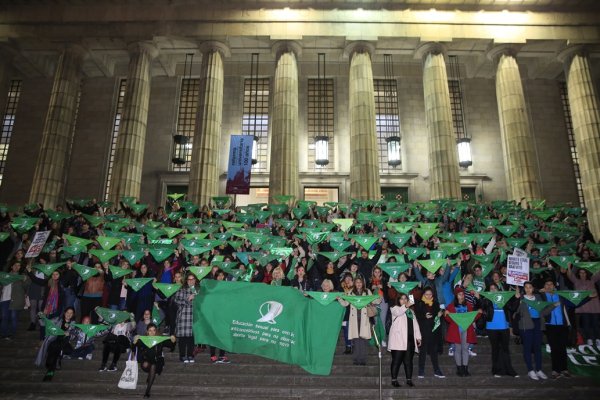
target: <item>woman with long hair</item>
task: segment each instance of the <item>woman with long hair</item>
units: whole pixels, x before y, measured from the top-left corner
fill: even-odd
[[[469,344],[476,344],[476,336],[474,328],[472,323],[465,331],[459,327],[457,323],[450,317],[450,313],[464,313],[473,311],[473,306],[466,300],[464,291],[461,287],[457,287],[454,292],[455,296],[454,302],[449,304],[445,312],[445,318],[448,324],[446,336],[446,341],[455,345],[454,357],[457,368],[457,375],[462,377],[471,376],[468,369],[469,353]],[[476,319],[481,316],[482,311],[479,308]]]
[[[179,342],[180,361],[184,363],[194,363],[194,359],[193,354],[194,350],[193,325],[193,301],[199,290],[197,278],[193,273],[186,274],[186,280],[182,287],[174,296],[174,301],[177,305],[178,309],[177,314],[175,334]]]
[[[46,373],[43,379],[46,382],[51,381],[57,368],[57,364],[60,362],[59,360],[62,353],[70,353],[72,350],[69,340],[71,330],[75,329],[74,322],[75,324],[75,309],[69,306],[65,311],[61,318],[55,319],[52,322],[56,324],[56,326],[65,332],[65,335],[59,336],[55,336],[53,340],[47,345],[46,363]]]
[[[600,281],[600,271],[592,275],[590,272],[582,268],[578,269],[576,273],[573,272],[573,267],[570,263],[567,273],[567,277],[573,284],[575,290],[590,290],[592,294],[587,301],[575,309],[575,313],[579,318],[579,324],[583,338],[586,340],[588,345],[595,345],[600,348],[600,300],[597,295],[596,286],[597,282]]]
[[[366,365],[367,359],[367,354],[368,342],[371,337],[371,322],[367,312],[367,306],[359,309],[347,301],[340,299],[342,306],[349,307],[350,311],[349,322],[349,338],[352,342],[353,354],[353,361],[354,365]],[[373,293],[367,288],[362,277],[356,277],[354,280],[354,287],[350,295],[355,296],[368,296]],[[382,299],[377,299],[371,303],[378,304]]]
[[[349,331],[349,323],[350,309],[346,308],[342,324],[344,334],[345,348],[344,354],[352,354],[352,343],[348,337]],[[343,278],[341,284],[341,288],[343,293],[347,295],[351,293],[354,287],[354,281],[353,277],[350,273],[346,273]]]
[[[438,345],[441,335],[440,319],[443,315],[439,302],[435,299],[432,287],[424,287],[422,298],[415,305],[415,312],[422,336],[421,348],[419,354],[419,365],[418,378],[424,378],[425,363],[427,354],[430,357],[434,371],[435,378],[446,378],[439,367],[438,358]]]
[[[63,309],[66,296],[60,279],[61,275],[58,271],[54,270],[48,279],[40,278],[33,274],[30,265],[27,268],[27,273],[32,282],[36,282],[37,284],[47,286],[45,297],[42,306],[42,310],[41,312],[46,318],[51,319],[56,318],[61,315]],[[45,336],[45,330],[42,325],[40,328],[40,340],[43,340]]]
[[[136,325],[133,313],[131,315],[130,321],[124,321],[114,325],[103,341],[104,345],[102,355],[101,365],[98,372],[108,371],[111,372],[117,371],[117,363],[122,353],[125,353],[131,346],[131,342],[132,336],[136,329]],[[112,362],[108,368],[107,364],[110,354],[113,354]]]
[[[381,301],[378,306],[379,312],[379,317],[383,326],[386,326],[386,321],[388,314],[388,308],[387,285],[387,281],[380,267],[379,266],[375,266],[372,271],[372,273],[369,282],[369,287],[373,294],[379,294]],[[385,338],[382,338],[382,346],[386,346],[386,342]]]
[[[137,335],[134,339],[134,343],[137,347],[138,353],[137,357],[143,371],[148,373],[146,390],[145,391],[144,398],[149,398],[152,385],[153,385],[156,375],[160,375],[164,367],[164,361],[163,348],[167,347],[173,350],[176,340],[175,336],[170,336],[170,342],[169,340],[161,342],[150,348],[143,344]],[[146,335],[149,336],[157,336],[158,330],[155,324],[148,325]]]
[[[8,339],[12,338],[16,334],[18,320],[20,311],[25,308],[25,299],[30,282],[26,275],[21,275],[21,262],[12,262],[9,274],[16,277],[14,282],[1,286],[0,307],[1,315],[0,330],[0,334],[3,338]]]
[[[392,353],[391,372],[392,386],[397,387],[401,386],[398,380],[398,375],[401,365],[404,364],[406,383],[410,387],[414,386],[412,381],[413,365],[413,356],[421,344],[421,334],[418,322],[412,309],[413,305],[406,294],[401,294],[398,298],[396,305],[391,308],[391,315],[392,321],[388,337],[388,351]]]

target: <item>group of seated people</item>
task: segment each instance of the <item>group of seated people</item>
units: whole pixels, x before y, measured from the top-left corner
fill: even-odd
[[[399,387],[398,371],[403,364],[407,385],[413,386],[413,353],[418,352],[418,378],[425,378],[425,362],[429,355],[435,377],[444,378],[438,359],[445,343],[449,344],[448,354],[454,358],[459,376],[470,376],[469,358],[476,356],[477,337],[489,336],[492,348],[491,374],[519,377],[511,363],[509,344],[511,337],[520,338],[529,379],[548,379],[542,368],[541,344],[543,331],[552,350],[551,378],[568,377],[566,349],[580,340],[600,347],[600,303],[597,296],[599,249],[586,225],[584,210],[565,207],[534,209],[507,202],[476,204],[449,201],[418,204],[379,201],[319,206],[310,202],[296,202],[295,207],[260,204],[247,207],[204,206],[201,210],[187,202],[170,202],[168,212],[161,206],[154,212],[132,200],[121,202],[114,213],[111,205],[93,200],[68,203],[68,209],[45,210],[40,203],[15,212],[0,206],[0,231],[5,233],[0,249],[7,265],[2,277],[0,336],[9,339],[16,335],[19,312],[29,307],[30,331],[38,331],[42,344],[36,363],[47,367],[44,381],[50,381],[63,358],[92,359],[95,339],[103,341],[100,372],[117,370],[121,355],[137,349],[137,358],[148,375],[146,396],[164,364],[162,349],[178,343],[181,363],[190,364],[202,346],[193,339],[193,302],[203,279],[236,280],[295,288],[301,291],[321,291],[357,295],[379,294],[372,307],[358,308],[340,299],[339,304],[347,308],[342,327],[346,355],[352,354],[354,365],[365,365],[374,324],[384,327],[377,339],[391,353],[391,385]],[[507,284],[507,260],[516,247],[530,258],[530,279],[521,286]],[[50,235],[40,255],[32,258],[24,257],[36,233],[50,230]],[[560,295],[561,291],[587,291],[584,302],[572,302]],[[211,363],[229,363],[224,351],[210,346]],[[165,335],[170,339],[148,348],[139,337]],[[106,310],[127,311],[128,317],[113,324],[106,317]],[[66,333],[48,336],[47,320]],[[109,325],[97,332],[86,332],[82,325]],[[208,267],[208,274],[198,275],[197,267]],[[464,323],[455,315],[463,313],[471,320]]]

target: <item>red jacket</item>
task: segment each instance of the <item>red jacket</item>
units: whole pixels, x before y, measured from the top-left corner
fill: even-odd
[[[450,316],[445,316],[446,321],[449,323],[446,336],[446,341],[450,343],[461,343],[460,334],[458,326]],[[467,343],[476,344],[477,340],[475,330],[472,323],[467,330]],[[456,309],[453,302],[447,306],[447,311],[450,313],[455,313]],[[468,313],[469,312],[473,311],[472,305],[470,303],[466,303]],[[482,313],[479,313],[475,318],[475,320],[479,319]]]

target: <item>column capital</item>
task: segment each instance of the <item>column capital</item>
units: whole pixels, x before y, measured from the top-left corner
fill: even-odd
[[[366,41],[354,41],[347,44],[344,49],[343,54],[344,58],[348,58],[351,59],[354,53],[368,53],[372,60],[375,53],[375,46],[373,43]]]
[[[500,58],[500,57],[504,55],[514,57],[515,59],[521,48],[521,45],[514,44],[510,44],[502,44],[496,45],[489,49],[486,53],[486,57],[493,62],[497,62]]]
[[[447,52],[447,48],[443,43],[439,42],[426,42],[421,44],[415,49],[414,56],[415,59],[420,59],[424,61],[426,57],[430,54],[436,55],[441,54],[446,58]]]
[[[83,61],[89,57],[90,55],[89,50],[83,46],[79,44],[75,43],[71,43],[64,46],[62,50],[62,52],[66,54],[67,53],[71,55],[81,61]]]
[[[283,53],[292,52],[298,58],[302,53],[302,48],[301,44],[295,41],[281,40],[283,41],[278,41],[273,44],[271,48],[271,52],[275,57],[277,61]]]
[[[198,47],[201,54],[206,54],[212,52],[219,52],[223,58],[230,57],[231,55],[231,51],[229,47],[224,42],[214,41],[204,41],[200,43]]]
[[[587,50],[586,46],[582,45],[569,45],[557,53],[557,59],[567,68],[569,67],[573,57],[577,55],[582,56],[587,56]]]
[[[149,41],[139,41],[141,42],[136,42],[128,44],[127,49],[130,55],[134,55],[138,54],[142,52],[146,53],[151,60],[157,57],[159,53],[159,48],[153,43]]]

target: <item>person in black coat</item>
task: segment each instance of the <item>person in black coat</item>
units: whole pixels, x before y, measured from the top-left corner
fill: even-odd
[[[137,335],[134,339],[134,344],[137,349],[137,356],[138,360],[141,364],[141,369],[148,374],[146,392],[145,390],[144,398],[149,398],[152,385],[153,385],[156,375],[160,375],[164,367],[164,363],[163,348],[168,347],[172,352],[175,347],[176,337],[172,335],[170,337],[170,341],[164,341],[150,348],[144,345]],[[147,326],[147,336],[157,336],[157,326],[152,323]]]
[[[426,358],[427,354],[430,357],[434,371],[434,376],[438,378],[445,378],[439,366],[437,346],[441,332],[440,326],[442,313],[439,302],[435,299],[432,287],[426,287],[423,291],[422,299],[416,302],[415,307],[415,314],[420,327],[422,338],[421,348],[419,354],[419,366],[418,377],[423,379]],[[438,325],[436,328],[436,316],[438,319]]]

